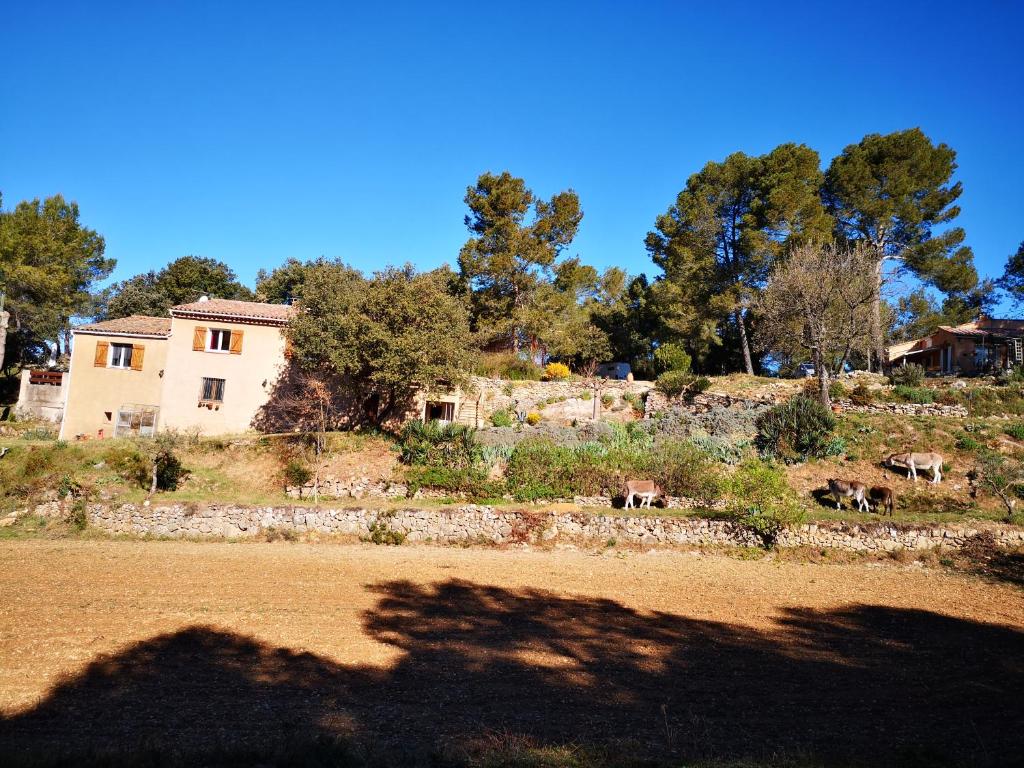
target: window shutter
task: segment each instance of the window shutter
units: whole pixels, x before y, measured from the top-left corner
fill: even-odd
[[[230,333],[230,354],[241,354],[242,350],[243,335],[243,331],[232,330]]]
[[[131,369],[135,371],[140,371],[143,369],[143,365],[145,349],[144,345],[139,344],[133,346],[132,350]]]
[[[197,326],[194,330],[193,345],[193,351],[204,351],[206,344],[206,328]]]
[[[98,341],[96,345],[94,360],[94,367],[106,367],[109,348],[109,343],[105,341]]]

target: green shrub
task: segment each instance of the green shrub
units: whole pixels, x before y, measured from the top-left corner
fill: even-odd
[[[71,474],[64,474],[59,481],[56,489],[59,496],[63,497],[72,496],[80,496],[82,489],[81,485]]]
[[[697,377],[691,385],[689,389],[689,393],[690,395],[702,393],[708,390],[712,383],[711,379],[704,377]]]
[[[629,404],[633,411],[641,415],[644,411],[644,403],[642,398],[638,393],[632,392],[625,392],[622,397],[625,402]]]
[[[836,420],[832,413],[819,402],[802,396],[798,396],[763,413],[755,420],[758,433],[756,443],[762,453],[789,461],[811,457],[827,456],[831,445],[832,433],[836,426]]]
[[[479,458],[480,450],[474,429],[462,425],[454,424],[444,424],[434,421],[425,423],[418,420],[406,423],[399,436],[399,443],[402,462],[409,465],[441,466],[456,468],[466,468],[472,466]]]
[[[593,397],[592,392],[588,389],[583,391],[580,395],[580,399],[584,401],[590,401]]]
[[[843,383],[839,381],[833,381],[829,387],[829,396],[831,400],[845,399],[848,395],[847,389]]]
[[[1024,415],[1024,390],[1018,386],[995,387],[985,386],[967,388],[962,391],[963,401],[972,415],[979,416],[1008,415]]]
[[[579,456],[572,447],[557,445],[548,441],[528,440],[517,445],[509,459],[506,471],[506,481],[515,498],[520,501],[529,501],[538,499],[567,497],[573,495],[573,478],[579,462]]]
[[[0,463],[0,499],[7,498],[26,499],[46,490],[59,489],[64,483],[69,488],[78,486],[74,473],[85,456],[81,449],[62,442],[53,442],[48,444],[11,447]]]
[[[73,504],[68,518],[68,522],[71,528],[78,532],[84,531],[88,525],[88,521],[86,504],[84,499],[77,499]]]
[[[971,436],[966,434],[959,437],[955,442],[955,447],[959,450],[970,452],[977,451],[981,446],[981,444]]]
[[[313,473],[304,463],[297,459],[291,459],[286,465],[284,469],[284,476],[287,484],[291,486],[303,486],[311,480]]]
[[[382,545],[401,545],[407,536],[403,533],[395,530],[390,525],[397,514],[392,510],[380,512],[375,520],[369,527],[369,541],[375,544]]]
[[[746,455],[750,442],[743,440],[734,442],[725,438],[708,435],[696,435],[690,438],[690,442],[717,462],[729,465],[734,465],[740,463]]]
[[[1005,432],[1006,434],[1015,439],[1024,441],[1024,423],[1018,423],[1006,427]]]
[[[610,438],[571,446],[560,445],[544,440],[526,440],[517,445],[508,461],[505,482],[518,501],[557,498],[567,498],[577,495],[596,495],[606,491],[618,495],[623,478],[651,479],[658,483],[666,494],[696,498],[703,503],[710,503],[718,494],[719,471],[710,455],[688,441],[666,439],[652,445],[651,436],[634,424],[620,425]]]
[[[849,396],[852,404],[856,406],[867,406],[872,404],[874,400],[874,394],[863,381],[859,381],[851,391]]]
[[[172,491],[177,489],[180,483],[188,474],[182,463],[170,446],[157,447],[154,459],[156,466],[157,490]]]
[[[647,461],[641,460],[635,469],[638,476],[645,467],[667,495],[688,497],[708,506],[721,494],[721,474],[709,455],[689,441],[662,441],[656,444],[656,449]]]
[[[512,380],[531,380],[540,381],[544,371],[532,361],[524,359],[515,353],[509,352],[507,353],[483,353],[479,357],[472,371],[477,375],[489,378]]]
[[[501,496],[505,490],[501,483],[489,481],[485,472],[479,469],[469,468],[453,468],[437,466],[414,466],[406,470],[405,477],[409,492],[413,494],[422,488],[444,491],[452,495],[465,495],[473,499],[482,498],[492,498]]]
[[[909,403],[922,404],[932,404],[935,400],[935,391],[927,388],[909,386],[900,384],[894,387],[893,393],[899,399]]]
[[[615,399],[613,395],[609,393],[604,393],[601,397],[601,403],[603,407],[608,408],[612,406],[615,401]]]
[[[145,455],[133,444],[127,442],[114,445],[107,449],[104,455],[104,461],[122,478],[145,488],[149,488],[151,467]]]
[[[491,414],[490,420],[492,425],[496,427],[509,427],[513,426],[513,419],[508,410],[500,409]]]
[[[925,369],[920,365],[913,363],[897,366],[892,368],[888,377],[890,383],[894,385],[900,385],[908,387],[920,387],[925,378]]]
[[[656,384],[657,389],[668,397],[677,397],[685,393],[694,382],[695,378],[692,374],[686,371],[667,371],[658,376]]]
[[[846,451],[846,442],[844,438],[837,436],[829,440],[826,445],[824,455],[827,456],[842,456]]]
[[[963,405],[965,399],[963,394],[957,390],[946,388],[935,392],[935,399],[937,403],[948,406],[957,405]]]
[[[739,522],[748,527],[759,537],[766,548],[773,547],[779,534],[786,526],[799,522],[802,517],[802,512],[796,495],[790,487],[783,472],[779,468],[758,459],[751,459],[742,463],[728,479],[727,486],[730,513]]]
[[[682,346],[672,343],[666,343],[659,346],[654,353],[654,363],[656,371],[660,374],[671,371],[676,372],[689,373],[691,368],[691,357]]]
[[[175,490],[188,473],[174,451],[174,437],[169,433],[163,433],[151,438],[139,438],[129,443],[113,446],[105,452],[105,460],[122,478],[147,490],[151,489],[153,468],[155,463],[158,490]]]

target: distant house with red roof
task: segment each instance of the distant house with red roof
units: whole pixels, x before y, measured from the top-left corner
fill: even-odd
[[[1022,339],[1024,335],[1024,320],[990,318],[983,315],[975,321],[955,326],[940,326],[932,333],[922,338],[892,345],[888,349],[889,364],[896,366],[912,363],[920,364],[928,373],[969,375],[994,372],[1022,364]]]

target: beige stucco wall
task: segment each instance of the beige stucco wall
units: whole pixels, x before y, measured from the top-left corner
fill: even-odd
[[[14,412],[21,418],[33,418],[57,422],[61,421],[68,384],[68,378],[66,373],[63,377],[60,386],[45,384],[31,384],[32,370],[26,369],[21,371],[19,396]]]
[[[168,339],[74,333],[66,407],[60,435],[69,440],[81,436],[94,439],[102,436],[108,438],[113,436],[118,409],[126,405],[160,406],[163,380],[160,375],[166,368]],[[96,347],[99,342],[132,344],[145,346],[142,371],[94,366]],[[163,415],[158,414],[158,429]]]
[[[204,435],[231,434],[250,430],[253,416],[267,400],[284,365],[285,336],[281,327],[209,320],[196,320],[174,317],[167,358],[167,373],[164,377],[160,429],[198,430]],[[244,332],[241,354],[193,350],[194,329],[198,326],[208,329],[225,329]],[[224,402],[217,408],[198,407],[203,377],[225,379]]]

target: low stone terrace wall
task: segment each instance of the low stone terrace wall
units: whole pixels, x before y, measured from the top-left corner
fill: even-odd
[[[781,401],[775,398],[740,398],[721,393],[707,392],[697,395],[690,401],[682,401],[678,399],[670,399],[655,389],[648,394],[645,406],[645,416],[649,418],[658,412],[674,408],[681,408],[692,413],[702,413],[717,407],[755,408],[774,405]],[[968,417],[968,411],[964,405],[945,405],[937,403],[923,404],[888,402],[878,402],[867,405],[854,405],[850,399],[836,399],[835,403],[842,412],[859,413],[882,413],[915,416],[931,416]]]
[[[271,529],[330,534],[367,539],[374,524],[405,534],[407,541],[452,544],[492,543],[497,544],[556,542],[599,545],[614,539],[615,543],[648,546],[689,546],[712,545],[755,546],[761,542],[752,531],[735,522],[694,517],[629,516],[580,512],[508,510],[479,505],[468,505],[453,509],[403,509],[387,512],[362,508],[247,507],[228,505],[195,506],[178,504],[150,506],[93,504],[88,507],[89,524],[113,534],[200,538],[208,537],[241,538],[256,536]],[[777,544],[786,547],[806,546],[868,552],[941,548],[960,549],[977,536],[990,536],[999,547],[1024,547],[1024,528],[991,523],[916,525],[887,523],[855,524],[831,522],[793,526],[781,532]],[[53,516],[66,513],[59,502],[51,502],[36,509],[36,513]]]
[[[960,405],[945,405],[937,403],[923,404],[884,402],[873,403],[869,405],[854,405],[849,399],[840,399],[836,401],[843,412],[864,413],[883,413],[916,416],[942,416],[963,418],[968,416],[967,407]]]

